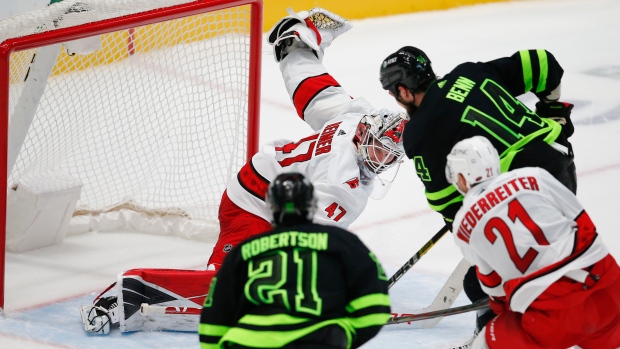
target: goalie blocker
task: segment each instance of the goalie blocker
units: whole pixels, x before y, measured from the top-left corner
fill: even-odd
[[[208,291],[211,280],[217,271],[211,270],[198,270],[194,271],[169,269],[133,269],[118,275],[118,281],[94,300],[93,304],[81,306],[80,311],[85,331],[100,334],[109,334],[111,327],[119,327],[122,332],[163,330],[195,332],[198,328],[199,318],[195,313],[183,309],[201,308]],[[142,307],[147,307],[152,304],[156,309],[167,308],[178,308],[180,311],[173,312],[171,316],[163,316],[158,312],[147,312],[141,311]],[[105,297],[109,290],[116,296]]]

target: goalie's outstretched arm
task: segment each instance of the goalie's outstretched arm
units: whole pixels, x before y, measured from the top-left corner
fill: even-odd
[[[328,11],[319,8],[309,11],[305,11],[285,17],[272,28],[268,35],[268,43],[272,45],[275,59],[279,63],[286,88],[300,118],[307,122],[315,130],[319,130],[330,120],[337,115],[351,102],[351,98],[334,78],[330,75],[322,64],[322,60],[324,49],[329,46],[334,39],[351,28],[350,22]]]

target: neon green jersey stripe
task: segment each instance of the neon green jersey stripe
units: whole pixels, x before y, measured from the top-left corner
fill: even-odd
[[[200,348],[203,349],[220,349],[220,345],[218,344],[210,344],[200,342]]]
[[[436,211],[440,211],[453,204],[454,203],[463,201],[462,195],[459,196],[441,205],[434,205],[429,202],[432,201],[436,201],[444,199],[453,194],[457,191],[456,187],[453,185],[449,185],[449,186],[439,191],[430,193],[432,192],[425,191],[425,194],[429,203],[429,207]]]
[[[452,194],[457,191],[456,187],[453,185],[449,185],[449,186],[441,190],[436,192],[431,192],[433,193],[426,191],[425,193],[426,197],[430,200],[439,200],[444,198]]]
[[[348,347],[350,347],[351,339],[351,333],[352,329],[349,319],[333,319],[300,329],[291,331],[270,331],[265,329],[261,330],[252,330],[236,327],[231,328],[222,339],[219,343],[229,342],[251,347],[264,348],[278,348],[300,338],[321,328],[329,325],[336,324],[340,326],[344,329],[349,341]]]
[[[346,310],[351,313],[358,310],[369,307],[374,306],[390,306],[389,296],[385,294],[371,294],[356,299],[352,301],[346,306]]]
[[[522,68],[524,80],[525,90],[524,92],[527,92],[531,90],[533,85],[532,84],[533,76],[531,62],[529,52],[528,50],[523,50],[519,52],[521,58],[522,64]]]
[[[548,60],[547,55],[545,50],[539,49],[535,52],[537,52],[540,70],[538,85],[536,89],[536,93],[546,90],[546,82],[548,75]]]
[[[455,198],[442,205],[434,205],[429,203],[429,207],[436,211],[441,211],[447,207],[453,204],[458,202],[462,202],[464,198],[463,198],[462,194],[461,196]]]
[[[199,326],[198,330],[199,334],[209,336],[222,336],[231,328],[227,326],[214,325],[201,323]]]
[[[286,325],[290,325],[297,324],[309,321],[309,319],[305,318],[296,317],[286,314],[264,315],[255,315],[247,314],[242,317],[239,321],[239,323],[246,324],[258,325],[263,326]]]

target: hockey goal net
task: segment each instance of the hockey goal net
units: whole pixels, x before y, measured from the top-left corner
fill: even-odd
[[[2,135],[0,168],[7,176],[0,201],[1,246],[6,244],[7,194],[19,181],[37,174],[64,173],[82,183],[70,229],[88,231],[106,229],[168,230],[186,237],[217,235],[217,209],[226,184],[257,148],[262,27],[262,0],[197,0],[63,0],[38,11],[0,21],[0,86]],[[1,258],[0,312],[4,307],[4,246]]]

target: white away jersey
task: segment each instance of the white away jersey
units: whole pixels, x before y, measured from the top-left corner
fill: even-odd
[[[544,169],[536,168],[524,168],[514,170],[474,186],[466,195],[464,201],[453,222],[454,239],[468,261],[477,267],[478,276],[483,289],[487,294],[497,297],[507,297],[511,310],[523,313],[531,303],[550,285],[563,276],[574,278],[575,272],[590,266],[607,255],[608,251],[597,234],[595,226],[574,195]]]
[[[237,206],[266,220],[271,221],[271,215],[264,201],[266,190],[270,182],[279,174],[285,172],[301,172],[313,183],[318,204],[314,222],[320,224],[330,224],[346,228],[363,212],[369,196],[362,187],[353,139],[358,124],[363,116],[374,113],[375,109],[363,99],[352,99],[326,71],[312,52],[308,50],[299,49],[290,53],[280,64],[285,84],[299,116],[313,128],[316,132],[300,140],[278,140],[265,144],[262,148],[228,185],[227,192],[229,197]]]

